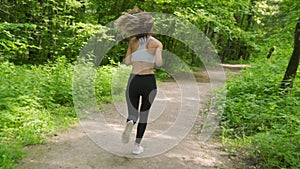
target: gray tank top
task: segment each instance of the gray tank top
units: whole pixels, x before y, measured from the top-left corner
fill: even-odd
[[[139,46],[137,50],[131,54],[131,61],[134,62],[146,62],[153,63],[155,62],[154,57],[155,59],[154,55],[149,54],[146,47],[147,45],[147,44],[152,37],[151,36],[148,38],[140,38],[139,41]]]

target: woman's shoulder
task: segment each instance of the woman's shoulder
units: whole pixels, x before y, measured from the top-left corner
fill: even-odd
[[[163,46],[162,45],[161,41],[160,41],[154,37],[151,36],[151,38],[149,42],[151,45],[161,47],[159,46]]]

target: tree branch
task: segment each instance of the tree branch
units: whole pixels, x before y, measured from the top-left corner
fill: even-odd
[[[10,15],[10,13],[1,9],[0,8],[0,12]]]

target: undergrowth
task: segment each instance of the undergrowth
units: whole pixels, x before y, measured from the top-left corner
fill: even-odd
[[[0,168],[7,169],[15,168],[18,162],[24,155],[24,147],[30,145],[38,144],[46,142],[48,138],[65,129],[78,120],[78,116],[75,110],[73,100],[73,85],[74,87],[73,75],[79,75],[81,73],[74,74],[74,65],[68,62],[65,57],[61,57],[54,62],[39,66],[31,65],[26,65],[18,66],[8,62],[2,62],[0,65],[0,77],[1,81],[0,88],[1,89],[0,96]],[[130,70],[130,69],[114,62],[114,64],[93,68],[95,75],[88,83],[92,82],[95,89],[95,96],[100,109],[102,103],[109,103],[113,100],[112,96],[126,97],[119,92],[125,90]],[[158,82],[167,77],[166,73],[158,73]],[[80,83],[84,82],[80,87],[84,86],[87,80],[84,74]],[[87,88],[83,88],[81,93],[88,93]],[[112,92],[117,92],[118,94]]]
[[[247,148],[249,157],[253,159],[258,167],[265,168],[300,168],[300,101],[300,82],[299,78],[300,72],[298,71],[298,75],[294,81],[293,89],[289,90],[287,94],[279,89],[285,70],[287,63],[279,59],[274,58],[270,60],[262,59],[251,64],[252,68],[242,71],[241,75],[229,78],[227,85],[227,95],[224,114],[222,115],[223,141],[225,149],[231,152],[235,152],[240,149]]]
[[[0,96],[0,168],[6,169],[15,168],[17,163],[24,155],[24,151],[23,147],[45,142],[47,138],[52,136],[61,130],[66,129],[72,124],[78,120],[74,107],[72,97],[72,79],[74,66],[67,62],[67,58],[61,57],[56,62],[37,66],[30,65],[17,66],[8,62],[4,62],[0,64],[0,77],[1,81],[0,88],[1,89]],[[99,102],[109,101],[110,91],[109,85],[110,81],[110,74],[114,71],[114,66],[102,68],[97,69],[97,76],[95,86],[97,89],[97,97]]]

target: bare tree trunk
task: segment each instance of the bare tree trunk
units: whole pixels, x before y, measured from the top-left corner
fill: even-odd
[[[244,23],[245,15],[242,15],[242,17],[240,23],[240,28],[243,28]]]
[[[39,0],[40,5],[43,6],[44,4],[44,0]]]
[[[285,75],[282,81],[281,85],[281,89],[292,88],[293,86],[293,80],[296,76],[297,69],[299,64],[300,54],[300,18],[299,18],[295,29],[294,42],[294,49],[292,55],[285,73]]]
[[[126,8],[126,4],[128,3],[127,0],[123,0],[121,7],[121,10],[119,11],[123,12]]]
[[[225,48],[223,52],[221,62],[224,63],[226,57],[227,57],[230,50],[230,43],[231,43],[229,39],[226,44]]]
[[[239,56],[240,50],[240,44],[241,46],[240,42],[241,44],[240,39],[239,37],[236,41],[235,39],[235,43],[234,58],[235,60],[239,60],[240,58],[240,54]]]

